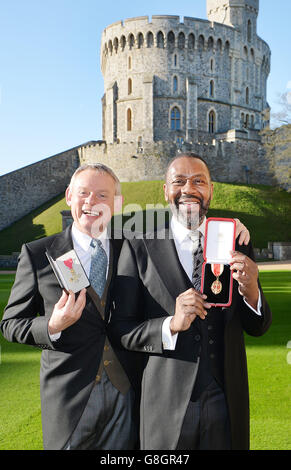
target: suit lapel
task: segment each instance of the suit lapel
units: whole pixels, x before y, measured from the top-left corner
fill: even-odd
[[[68,251],[73,249],[73,245],[71,233],[71,226],[70,226],[62,232],[58,234],[55,236],[51,245],[47,250],[50,255],[51,255],[53,259],[55,259]]]
[[[164,229],[156,233],[158,238],[152,239],[145,239],[144,241],[151,260],[163,283],[172,297],[172,300],[175,301],[177,296],[186,290],[193,286],[182,266],[179,259],[171,232],[167,229]]]

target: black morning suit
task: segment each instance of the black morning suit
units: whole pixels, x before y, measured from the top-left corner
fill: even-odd
[[[48,321],[56,303],[62,295],[62,291],[46,257],[46,249],[55,258],[72,249],[71,227],[58,234],[23,245],[13,288],[1,322],[1,330],[7,340],[35,346],[42,349],[40,374],[41,403],[44,449],[63,449],[74,430],[86,405],[97,375],[104,368],[112,383],[122,392],[128,388],[128,374],[124,374],[124,368],[130,370],[132,361],[134,370],[134,355],[115,350],[115,357],[107,338],[107,330],[109,297],[116,270],[117,261],[122,243],[122,239],[110,240],[111,251],[108,280],[101,300],[92,288],[87,289],[87,301],[81,317],[76,323],[63,331],[59,340],[52,343],[48,333]],[[105,341],[109,348],[104,352]],[[108,358],[108,366],[102,366]]]
[[[258,316],[246,305],[238,291],[236,281],[234,284],[232,305],[224,310],[211,307],[208,323],[202,324],[202,320],[196,319],[189,330],[179,333],[175,351],[163,350],[162,339],[162,325],[166,317],[174,314],[176,299],[178,295],[193,286],[180,263],[173,240],[169,235],[169,231],[164,229],[154,234],[124,242],[120,255],[113,297],[113,310],[110,326],[116,342],[120,341],[125,348],[143,355],[143,374],[141,386],[141,402],[140,429],[141,449],[170,450],[176,449],[187,407],[198,387],[203,388],[209,382],[209,374],[223,387],[227,402],[231,428],[231,449],[242,450],[249,448],[249,400],[246,356],[244,340],[244,332],[254,336],[261,336],[271,324],[271,312],[260,287],[262,302],[262,317]],[[253,259],[252,247],[248,246],[235,247]],[[202,329],[211,326],[205,334]],[[200,361],[203,368],[197,367]]]

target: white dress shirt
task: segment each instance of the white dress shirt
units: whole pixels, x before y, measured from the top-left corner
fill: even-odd
[[[193,261],[192,259],[193,243],[189,236],[191,231],[185,227],[173,216],[171,219],[171,228],[175,245],[179,259],[186,273],[192,282]],[[171,350],[175,349],[176,342],[179,334],[172,335],[170,329],[170,322],[173,316],[169,316],[163,323],[162,328],[162,336],[163,348]],[[205,217],[202,223],[197,230],[201,232],[202,236],[201,239],[202,247],[204,243],[206,219]],[[261,315],[260,309],[261,307],[261,297],[259,291],[259,297],[257,307],[257,311],[244,300],[248,307],[252,309],[256,314]]]
[[[80,231],[73,222],[71,234],[72,235],[73,247],[76,252],[83,267],[88,278],[89,278],[91,263],[91,255],[94,248],[90,246],[92,238],[88,235]],[[101,234],[98,238],[101,242],[104,249],[107,255],[107,271],[106,276],[108,275],[109,261],[110,249],[110,245],[106,228]],[[49,335],[51,340],[56,341],[61,336],[61,332]]]

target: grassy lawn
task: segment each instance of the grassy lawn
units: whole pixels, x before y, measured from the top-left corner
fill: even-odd
[[[265,293],[273,312],[273,323],[268,333],[260,338],[253,338],[246,336],[249,373],[251,412],[251,449],[258,450],[291,450],[290,432],[291,428],[291,365],[287,363],[287,343],[291,338],[290,318],[291,292],[291,271],[265,271],[260,273],[260,279]],[[42,449],[42,439],[39,388],[39,367],[40,351],[30,347],[6,342],[1,335],[0,339],[1,351],[0,380],[0,450],[33,450]],[[7,300],[13,280],[13,275],[0,275],[0,311],[2,312]]]

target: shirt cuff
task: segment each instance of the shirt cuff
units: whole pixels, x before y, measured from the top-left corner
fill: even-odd
[[[56,341],[60,338],[61,334],[61,332],[53,334],[49,334],[49,337],[52,342]]]
[[[172,318],[172,316],[168,316],[164,321],[162,325],[162,339],[163,349],[169,350],[173,350],[175,349],[176,343],[178,337],[178,333],[177,333],[173,335],[172,334],[170,330],[170,322]]]
[[[245,299],[246,298],[243,298],[246,305],[252,310],[259,316],[261,316],[262,315],[261,310],[261,306],[262,306],[260,290],[259,291],[259,295],[257,305],[257,309],[255,309],[250,305],[249,305]]]

